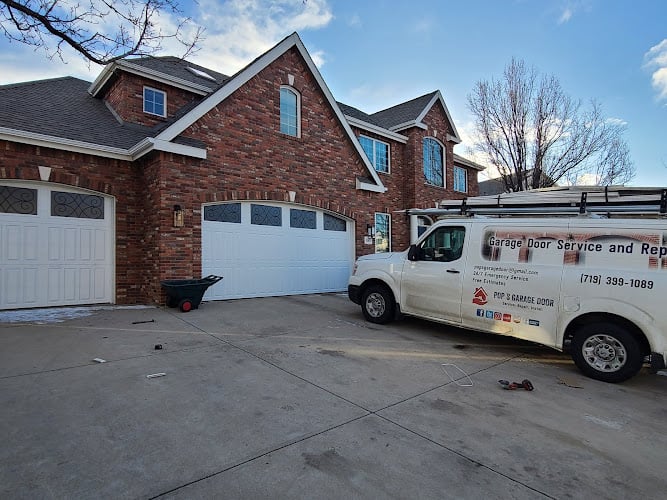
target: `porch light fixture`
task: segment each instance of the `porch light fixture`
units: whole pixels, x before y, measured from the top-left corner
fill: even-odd
[[[373,237],[375,236],[375,228],[373,225],[369,224],[367,224],[367,232],[368,236]]]
[[[184,211],[180,205],[174,205],[173,210],[173,214],[174,218],[173,225],[175,227],[183,227],[184,225]]]

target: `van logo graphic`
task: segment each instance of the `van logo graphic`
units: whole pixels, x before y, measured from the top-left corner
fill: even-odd
[[[475,290],[472,302],[477,305],[483,305],[487,304],[488,300],[487,299],[487,294],[483,288],[478,286]]]

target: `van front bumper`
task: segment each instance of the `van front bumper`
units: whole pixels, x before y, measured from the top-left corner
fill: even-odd
[[[361,288],[357,285],[348,285],[348,297],[352,302],[357,304],[361,304]]]

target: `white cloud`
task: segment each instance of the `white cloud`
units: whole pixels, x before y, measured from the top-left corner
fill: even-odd
[[[626,120],[624,120],[620,118],[612,117],[605,120],[607,124],[624,127],[628,124]]]
[[[206,27],[205,39],[201,46],[201,50],[191,59],[199,64],[227,74],[233,74],[292,32],[325,27],[334,17],[326,0],[309,0],[305,3],[292,0],[231,0],[224,2],[213,0],[202,0],[199,5],[199,14],[193,14],[194,22]],[[321,64],[324,60],[324,53],[320,51],[317,58]]]
[[[355,14],[353,14],[351,18],[350,17],[347,23],[349,27],[360,27],[362,26],[362,22],[360,17],[356,12]]]
[[[191,4],[191,10],[188,14],[195,25],[203,26],[206,30],[198,52],[187,59],[220,72],[231,75],[294,31],[324,28],[334,17],[327,0],[309,0],[305,2],[290,0],[201,0]],[[64,53],[65,63],[56,58],[50,61],[44,53],[17,43],[10,44],[0,39],[0,85],[4,84],[70,75],[89,80],[93,80],[100,73],[101,67],[89,64],[72,50],[66,49]],[[158,55],[183,55],[183,48],[175,40],[165,39],[162,44],[163,48]],[[172,32],[179,23],[174,16],[163,14],[156,21],[164,32]],[[325,63],[325,52],[314,51],[311,55],[318,67]]]
[[[572,18],[573,12],[571,8],[570,7],[566,7],[562,13],[558,21],[558,24],[563,24],[567,22]]]
[[[665,39],[656,45],[650,48],[648,52],[644,55],[645,67],[652,70],[651,82],[653,87],[658,94],[658,99],[667,99],[667,39]]]

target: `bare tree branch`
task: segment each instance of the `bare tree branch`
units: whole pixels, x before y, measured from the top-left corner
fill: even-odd
[[[626,183],[632,179],[635,172],[628,148],[623,138],[623,126],[605,119],[599,104],[593,100],[585,110],[581,103],[567,96],[554,76],[546,76],[539,78],[535,69],[526,67],[523,61],[512,59],[506,67],[501,80],[478,81],[468,99],[468,106],[475,117],[478,140],[474,147],[486,156],[490,164],[498,169],[507,191],[516,191],[552,186],[563,179],[575,183],[585,174],[595,178],[598,184]]]
[[[173,39],[184,49],[184,56],[195,50],[203,35],[203,29],[198,26],[188,33],[191,22],[190,18],[183,17],[177,0],[84,0],[77,2],[66,0],[0,0],[0,31],[7,39],[45,50],[49,58],[57,56],[62,60],[65,46],[69,46],[89,61],[103,65],[131,55],[152,55],[159,51],[164,40]],[[176,29],[165,33],[160,24],[160,16],[176,16]]]

